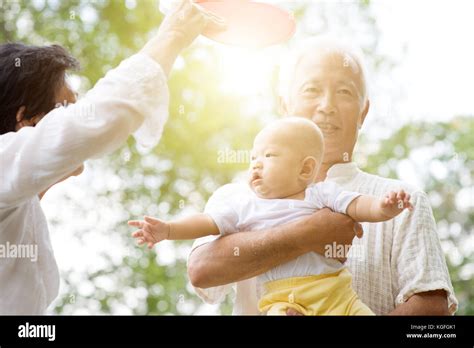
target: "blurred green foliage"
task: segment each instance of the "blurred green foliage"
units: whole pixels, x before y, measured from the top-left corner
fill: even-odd
[[[455,292],[459,302],[458,315],[474,315],[474,242],[473,238],[474,226],[474,136],[474,117],[454,117],[450,122],[428,123],[415,123],[404,126],[398,130],[388,139],[382,142],[375,152],[367,156],[365,170],[372,173],[377,173],[385,177],[397,178],[402,176],[402,171],[410,169],[415,173],[424,191],[428,193],[441,240],[444,248],[447,252],[447,262]]]

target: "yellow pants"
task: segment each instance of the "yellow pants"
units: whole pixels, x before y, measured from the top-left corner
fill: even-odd
[[[305,315],[375,315],[360,299],[352,288],[352,277],[349,271],[345,268],[338,272],[313,276],[288,278],[270,282],[264,284],[264,294],[259,303],[259,310],[262,312],[267,312],[267,315],[286,315],[286,311],[291,308],[296,310]]]

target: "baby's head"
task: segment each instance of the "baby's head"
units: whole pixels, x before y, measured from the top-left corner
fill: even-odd
[[[272,123],[259,132],[254,141],[252,152],[252,159],[249,172],[249,183],[251,188],[259,197],[269,199],[278,198],[282,199],[291,196],[300,192],[313,182],[318,172],[324,152],[323,136],[319,128],[312,122],[306,119],[298,117],[288,117]]]

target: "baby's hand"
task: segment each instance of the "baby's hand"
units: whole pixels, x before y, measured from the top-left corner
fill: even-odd
[[[139,239],[138,240],[138,245],[143,245],[141,244],[147,243],[149,250],[157,243],[168,238],[170,231],[170,226],[167,222],[157,219],[145,216],[143,221],[132,220],[134,221],[128,221],[128,225],[133,226],[140,229],[132,233],[132,237]]]
[[[381,201],[381,205],[380,207],[383,215],[392,218],[399,214],[405,209],[413,210],[413,207],[409,200],[410,200],[410,194],[406,193],[402,190],[397,191],[392,191],[386,194],[384,198]]]

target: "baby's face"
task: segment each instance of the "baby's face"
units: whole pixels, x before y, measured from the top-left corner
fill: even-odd
[[[303,156],[301,152],[291,141],[292,136],[285,136],[284,131],[274,131],[264,129],[255,139],[252,151],[252,157],[249,172],[249,184],[252,190],[261,198],[269,199],[280,198],[284,198],[297,193],[301,191],[302,187],[301,181],[298,180]]]

